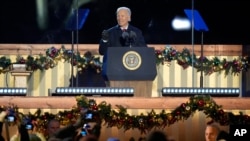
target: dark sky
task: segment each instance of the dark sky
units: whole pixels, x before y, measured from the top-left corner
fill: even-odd
[[[203,37],[204,44],[250,44],[250,20],[250,11],[249,13],[250,6],[247,0],[164,0],[93,0],[86,4],[80,6],[80,8],[88,8],[90,12],[84,25],[78,32],[74,32],[65,29],[63,25],[66,18],[66,12],[73,10],[70,7],[70,0],[48,0],[48,13],[49,19],[47,28],[43,30],[38,28],[36,7],[35,0],[25,0],[21,1],[17,0],[15,1],[1,1],[0,10],[0,43],[60,43],[72,43],[73,32],[74,34],[74,42],[78,36],[78,43],[91,43],[95,44],[99,42],[102,30],[110,27],[116,24],[115,10],[120,6],[127,6],[131,8],[132,12],[132,24],[140,28],[143,32],[147,43],[152,44],[188,44],[192,43],[191,30],[187,31],[174,31],[171,26],[171,21],[176,15],[185,16],[184,11],[186,8],[191,9],[193,1],[194,8],[198,10],[209,28],[209,32],[204,32]],[[194,39],[195,43],[201,43],[201,32],[195,30]]]

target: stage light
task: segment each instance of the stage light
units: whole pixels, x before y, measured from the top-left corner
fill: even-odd
[[[53,96],[74,96],[78,95],[93,96],[133,96],[134,94],[134,88],[127,87],[123,88],[115,87],[57,87],[54,92],[50,92],[50,95]]]
[[[236,97],[234,96],[239,96],[240,92],[240,89],[238,88],[194,88],[176,87],[166,87],[162,88],[162,96],[189,96],[203,94],[203,95],[220,96],[231,96]]]
[[[27,92],[27,88],[9,88],[3,87],[5,88],[0,88],[0,96],[26,96]]]
[[[190,30],[191,28],[191,23],[188,19],[188,18],[177,16],[175,17],[174,18],[171,23],[172,28],[177,31],[181,31]]]

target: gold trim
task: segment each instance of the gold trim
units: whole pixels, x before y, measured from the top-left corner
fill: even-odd
[[[135,51],[129,51],[123,55],[123,61],[122,59],[124,67],[129,70],[136,70],[141,66],[142,60],[140,54]]]

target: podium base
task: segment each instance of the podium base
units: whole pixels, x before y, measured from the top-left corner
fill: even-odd
[[[134,97],[151,97],[152,91],[152,81],[110,81],[109,83],[110,87],[130,87],[134,88]]]

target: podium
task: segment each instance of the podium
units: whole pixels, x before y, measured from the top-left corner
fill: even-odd
[[[109,47],[105,56],[104,55],[103,64],[103,69],[102,74],[105,80],[109,82],[111,88],[112,87],[133,87],[134,89],[134,96],[141,97],[151,97],[152,91],[152,83],[155,78],[157,74],[156,67],[156,63],[155,52],[154,48],[150,47]]]
[[[27,77],[31,75],[32,71],[27,71],[26,68],[26,64],[13,64],[12,67],[12,71],[10,71],[11,73],[14,77],[14,87],[19,88],[27,88]]]

